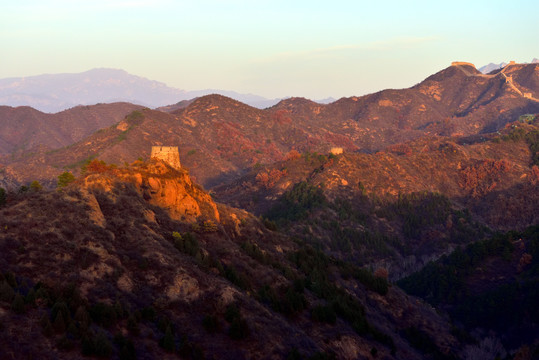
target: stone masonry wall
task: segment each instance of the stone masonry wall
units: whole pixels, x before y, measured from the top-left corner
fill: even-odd
[[[176,169],[180,169],[181,167],[179,155],[179,151],[177,146],[152,146],[151,154],[151,158],[156,158],[164,161],[172,167]]]

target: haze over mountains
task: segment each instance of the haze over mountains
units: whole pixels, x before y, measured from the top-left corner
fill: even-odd
[[[530,359],[539,357],[539,131],[539,64],[510,64],[484,75],[471,63],[456,62],[409,88],[339,99],[327,105],[302,98],[289,98],[262,110],[217,93],[153,108],[125,102],[78,106],[50,115],[29,107],[0,106],[0,346],[9,357],[68,359],[86,356],[127,359],[165,358],[173,355],[194,359],[379,359]],[[151,155],[149,151],[155,146],[178,146],[181,164]]]
[[[263,108],[273,105],[279,101],[278,99],[268,99],[252,94],[242,94],[231,91],[210,89],[193,91],[182,90],[168,86],[163,83],[130,74],[123,70],[99,68],[80,73],[50,74],[26,77],[0,79],[0,104],[11,106],[30,106],[43,112],[54,113],[79,105],[93,105],[98,103],[127,102],[153,108],[172,104],[204,95],[217,93],[228,96],[256,107]]]
[[[261,109],[275,105],[280,99],[269,99],[253,94],[243,94],[232,91],[213,89],[193,90],[189,91],[170,87],[163,83],[130,74],[120,69],[98,68],[80,73],[48,74],[34,76],[0,79],[0,104],[10,106],[29,106],[41,111],[49,113],[55,113],[79,105],[93,105],[99,103],[128,102],[154,108],[171,105],[183,101],[210,94],[220,94]],[[482,73],[486,74],[494,70],[499,69],[508,64],[504,62],[498,64],[491,63],[477,69]],[[326,104],[336,100],[332,98],[314,100]],[[532,63],[539,61],[535,58]]]
[[[506,62],[502,62],[497,64],[494,63],[490,63],[479,68],[478,70],[484,74],[487,74],[491,72],[492,71],[503,68],[505,66],[509,63]],[[539,61],[539,59],[535,58],[531,61],[532,65],[534,63],[538,63]]]

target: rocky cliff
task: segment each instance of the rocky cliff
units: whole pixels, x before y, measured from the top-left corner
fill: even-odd
[[[115,169],[110,169],[104,172],[90,173],[81,180],[84,187],[92,191],[101,190],[113,194],[116,186],[124,187],[131,186],[146,200],[151,204],[159,206],[167,210],[173,219],[190,222],[209,220],[219,222],[219,213],[216,206],[211,197],[198,185],[192,182],[187,170],[182,168],[178,169],[173,168],[163,161],[156,159],[151,159],[148,163],[136,162],[131,168]]]

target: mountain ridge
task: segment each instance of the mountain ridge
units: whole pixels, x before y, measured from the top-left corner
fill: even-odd
[[[2,130],[0,134],[0,155],[11,154],[17,152],[28,151],[35,147],[42,146],[50,150],[69,145],[80,140],[98,130],[122,119],[129,113],[143,106],[126,103],[113,103],[111,104],[101,104],[90,106],[78,106],[53,114],[48,114],[27,106],[16,107],[0,106],[0,126]]]
[[[539,94],[539,64],[516,64],[507,66],[502,72],[484,76],[471,65],[455,65],[442,70],[411,88],[399,90],[386,90],[360,97],[342,98],[330,104],[319,104],[303,98],[287,98],[271,108],[261,110],[221,95],[210,95],[198,98],[168,113],[154,110],[143,110],[129,115],[119,123],[113,124],[81,142],[48,154],[43,151],[23,158],[19,156],[5,157],[2,161],[10,174],[26,172],[19,180],[61,172],[62,167],[84,162],[89,157],[98,157],[108,162],[119,164],[135,160],[141,152],[145,157],[151,145],[178,144],[183,164],[190,168],[197,181],[208,187],[216,186],[241,175],[257,164],[267,164],[284,159],[291,150],[327,153],[332,147],[342,148],[346,151],[372,153],[393,145],[426,136],[468,136],[498,131],[521,115],[539,113],[539,102],[535,99]],[[130,123],[130,115],[139,120]],[[35,169],[27,169],[30,162]]]
[[[30,106],[47,113],[55,113],[79,105],[93,105],[98,103],[125,102],[137,103],[152,108],[174,104],[180,101],[218,92],[262,108],[270,106],[278,101],[251,94],[241,94],[233,91],[209,89],[190,91],[183,90],[171,87],[162,82],[151,80],[137,75],[133,75],[122,69],[102,68],[96,68],[78,73],[45,74],[26,77],[16,77],[0,79],[0,104],[11,106]]]

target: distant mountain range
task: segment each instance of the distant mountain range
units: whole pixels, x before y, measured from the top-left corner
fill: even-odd
[[[269,99],[255,94],[244,94],[232,91],[215,89],[208,89],[188,91],[168,86],[164,83],[137,76],[120,69],[98,68],[80,73],[46,74],[27,77],[17,77],[0,79],[0,105],[13,106],[29,106],[46,113],[56,113],[80,105],[92,105],[102,103],[127,102],[151,108],[161,108],[165,111],[182,107],[185,101],[211,94],[217,94],[226,96],[251,106],[261,109],[267,108],[275,105],[284,98]],[[506,66],[506,61],[498,64],[491,63],[478,69],[481,73],[486,74]],[[333,103],[336,99],[329,97],[314,101],[321,104]],[[534,58],[531,63],[538,63],[539,59]]]
[[[491,72],[492,71],[500,69],[506,66],[507,64],[506,62],[502,62],[498,64],[492,63],[490,63],[486,65],[479,68],[478,70],[484,74],[487,74]]]
[[[0,79],[0,105],[15,106],[30,106],[43,112],[54,113],[79,105],[91,105],[99,103],[128,102],[154,108],[177,103],[183,100],[188,100],[208,94],[219,94],[224,95],[258,108],[265,108],[276,104],[280,99],[268,99],[254,94],[241,94],[237,92],[211,89],[187,91],[167,86],[166,84],[130,74],[123,70],[99,68],[80,73],[50,74],[27,77],[10,78]]]
[[[492,63],[490,63],[486,65],[479,68],[478,70],[484,74],[487,74],[491,72],[492,71],[500,69],[506,66],[509,63],[503,62],[502,62],[498,64]],[[539,59],[535,58],[531,61],[532,64],[537,63],[539,62]]]

